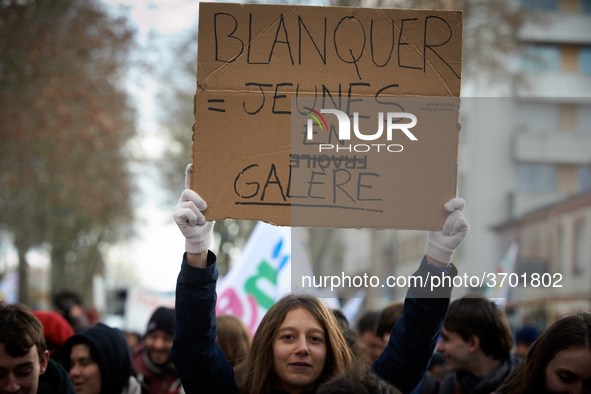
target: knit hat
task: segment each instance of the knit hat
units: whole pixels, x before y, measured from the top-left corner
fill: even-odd
[[[147,326],[146,335],[155,330],[159,330],[163,331],[168,334],[174,336],[174,309],[169,308],[165,307],[160,307],[155,310],[150,319]]]
[[[124,335],[119,329],[109,327],[101,323],[99,323],[94,326],[83,331],[73,336],[67,340],[64,347],[66,356],[64,360],[64,367],[68,372],[71,367],[69,355],[71,354],[72,347],[77,344],[86,344],[90,347],[91,355],[99,367],[101,375],[101,394],[106,394],[119,393],[125,388],[132,373],[131,362],[131,353]]]
[[[540,336],[539,332],[537,328],[533,326],[524,326],[516,333],[515,342],[517,343],[522,342],[530,345]]]
[[[68,338],[74,335],[74,331],[73,329],[66,319],[57,313],[48,311],[31,311],[41,322],[43,326],[43,330],[46,341],[62,347]]]

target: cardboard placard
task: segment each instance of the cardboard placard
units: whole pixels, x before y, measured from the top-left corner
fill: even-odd
[[[229,218],[259,220],[279,225],[318,227],[393,228],[440,230],[447,214],[442,207],[456,192],[462,25],[461,12],[246,4],[200,3],[197,90],[194,100],[193,169],[191,185],[208,203],[206,216],[210,221]],[[351,122],[350,139],[341,139],[343,130],[334,113],[322,112],[331,108],[347,113]],[[416,126],[408,129],[414,140],[399,126],[410,121],[399,114],[410,114],[416,117]],[[359,125],[354,123],[353,112],[359,112]],[[381,134],[376,133],[380,121],[384,127]],[[307,128],[313,117],[314,122],[309,135]]]

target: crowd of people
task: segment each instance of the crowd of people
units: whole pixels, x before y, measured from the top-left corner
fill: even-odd
[[[177,283],[175,308],[159,307],[151,314],[144,334],[126,333],[81,313],[81,300],[74,294],[62,294],[54,300],[55,311],[31,311],[22,304],[0,304],[0,393],[156,394],[203,393],[317,393],[413,393],[417,394],[480,393],[591,393],[591,312],[581,312],[565,315],[542,332],[526,326],[513,337],[503,310],[492,301],[479,295],[470,295],[451,301],[451,284],[434,290],[410,285],[405,300],[391,304],[379,311],[367,311],[350,323],[339,310],[330,310],[321,299],[307,295],[287,295],[278,300],[266,313],[255,332],[251,333],[241,320],[231,315],[215,316],[217,275],[216,255],[209,249],[214,224],[205,219],[206,202],[189,188],[188,181],[174,212],[174,218],[186,241]],[[425,278],[431,275],[455,277],[457,270],[451,263],[454,253],[468,233],[469,226],[462,212],[465,201],[456,197],[444,205],[448,215],[441,232],[428,232],[424,256],[414,275]]]
[[[140,343],[134,345],[122,331],[99,322],[87,323],[82,326],[72,324],[58,307],[53,311],[31,311],[23,304],[1,304],[0,309],[0,393],[133,394],[180,394],[184,392],[170,355],[174,332],[174,309],[162,306],[156,309],[150,317],[145,333],[140,337]]]

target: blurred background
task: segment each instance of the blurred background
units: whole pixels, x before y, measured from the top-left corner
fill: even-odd
[[[175,283],[185,242],[172,220],[172,210],[183,188],[184,169],[191,160],[192,99],[196,88],[197,25],[199,2],[195,0],[45,0],[0,0],[0,298],[8,302],[23,302],[35,309],[50,309],[52,296],[65,289],[80,293],[84,307],[104,317],[122,317],[131,296],[149,312],[157,305],[173,303]],[[329,1],[298,1],[298,5],[323,5],[464,10],[460,152],[458,160],[458,194],[468,202],[464,213],[471,225],[471,233],[453,258],[460,272],[479,276],[484,271],[562,275],[562,287],[525,287],[522,281],[502,295],[513,327],[526,322],[543,327],[562,313],[591,306],[591,0],[443,0],[437,1],[337,0]],[[316,276],[341,272],[377,275],[406,275],[412,273],[424,252],[426,232],[385,230],[297,229]],[[216,222],[214,246],[222,276],[236,261],[256,222],[227,220]],[[368,289],[362,308],[377,309],[404,296],[403,289]],[[359,290],[342,288],[335,296],[346,302]],[[488,288],[469,290],[490,294]],[[458,297],[467,289],[455,289]]]

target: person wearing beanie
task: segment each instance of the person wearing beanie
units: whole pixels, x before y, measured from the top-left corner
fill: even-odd
[[[32,311],[33,315],[43,324],[43,332],[45,337],[47,348],[50,354],[50,358],[62,365],[64,356],[63,351],[63,346],[68,338],[74,335],[74,331],[68,321],[56,312],[46,311]]]
[[[132,374],[130,351],[123,333],[119,330],[100,323],[69,338],[64,345],[64,354],[70,355],[64,359],[64,367],[68,371],[77,394],[141,394],[141,386]]]
[[[154,311],[148,322],[146,331],[143,343],[135,348],[132,354],[132,367],[138,379],[141,383],[149,388],[152,394],[174,394],[183,393],[180,380],[175,367],[171,359],[170,350],[173,342],[174,332],[174,309],[161,306]]]
[[[83,305],[81,296],[77,292],[69,290],[63,290],[53,296],[53,304],[55,308],[54,311],[66,319],[72,327],[75,333],[77,333],[91,326],[91,322],[88,319],[87,313]]]
[[[537,328],[534,326],[525,325],[518,330],[515,337],[515,344],[514,357],[520,361],[524,359],[528,351],[532,344],[536,341],[540,334]]]

